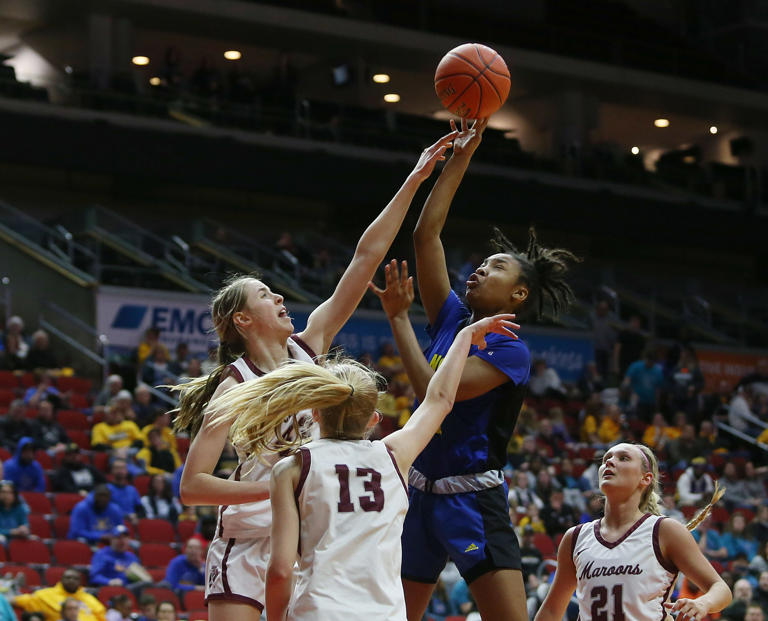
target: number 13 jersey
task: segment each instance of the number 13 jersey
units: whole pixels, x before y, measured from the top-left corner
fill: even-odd
[[[659,543],[659,527],[663,516],[656,516],[649,513],[641,517],[621,538],[614,542],[607,542],[600,534],[600,519],[578,526],[572,534],[573,557],[577,580],[577,595],[580,621],[663,621],[668,615],[663,605],[669,599],[677,577],[677,570],[669,560],[663,558]]]
[[[387,446],[382,441],[318,439],[300,448],[303,469],[295,492],[300,516],[299,565],[297,585],[288,618],[294,620],[348,621],[350,616],[368,621],[406,621],[404,598],[400,579],[402,527],[408,504],[405,482]]]

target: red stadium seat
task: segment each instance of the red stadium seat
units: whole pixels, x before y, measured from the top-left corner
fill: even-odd
[[[92,385],[92,381],[86,378],[74,377],[59,377],[57,380],[57,386],[60,391],[64,392],[68,392],[70,391],[87,395],[91,391]]]
[[[151,478],[151,475],[139,475],[134,478],[133,483],[137,490],[140,495],[143,496],[147,495]]]
[[[11,458],[12,457],[12,453],[8,450],[4,448],[0,448],[0,460],[5,461]]]
[[[143,590],[143,595],[152,594],[157,602],[169,601],[173,603],[177,610],[181,610],[181,605],[177,596],[171,589],[160,587],[148,587]]]
[[[39,564],[51,564],[51,559],[50,552],[47,545],[41,541],[28,539],[26,540],[12,539],[8,546],[9,560],[14,563]]]
[[[156,543],[148,543],[142,545],[139,550],[139,557],[142,565],[146,567],[166,567],[169,562],[179,554],[170,546]]]
[[[739,508],[734,510],[734,514],[742,514],[745,519],[746,523],[748,524],[754,519],[755,515],[754,511],[747,508]]]
[[[34,513],[30,513],[28,516],[29,528],[31,534],[42,539],[50,539],[52,536],[52,532],[50,523],[48,519],[45,515]]]
[[[72,430],[79,430],[86,431],[90,430],[91,426],[86,416],[83,412],[76,410],[62,410],[57,413],[57,422],[64,427],[67,431]]]
[[[7,558],[5,548],[3,545],[0,545],[0,563],[2,563],[6,562]]]
[[[54,469],[54,460],[45,450],[39,449],[35,451],[35,458],[36,460],[44,470],[50,470]]]
[[[92,465],[103,473],[107,473],[109,470],[109,454],[102,452],[92,452],[91,455],[91,461]]]
[[[205,594],[203,591],[189,590],[184,593],[183,598],[184,610],[200,610],[205,608]]]
[[[53,513],[51,503],[47,495],[43,492],[20,492],[20,495],[28,505],[32,514],[41,514],[45,515]]]
[[[54,495],[54,506],[57,514],[62,515],[66,515],[70,514],[75,505],[84,500],[82,495],[74,493],[67,493],[61,492]]]
[[[61,539],[65,539],[68,535],[70,524],[70,515],[58,515],[54,520],[54,531],[55,537]]]
[[[169,521],[161,519],[139,519],[137,531],[138,539],[143,543],[173,543],[176,538],[176,534],[172,524]]]
[[[106,606],[108,607],[110,602],[111,598],[117,595],[127,595],[130,599],[134,610],[138,609],[138,605],[135,597],[131,591],[124,587],[120,586],[110,586],[106,585],[99,588],[97,595],[97,599]]]
[[[679,507],[680,509],[687,521],[688,520],[692,519],[697,512],[698,508],[692,505],[687,505]]]
[[[543,557],[556,557],[556,549],[553,540],[546,533],[534,533],[533,540],[534,546],[540,551]]]
[[[90,404],[87,396],[78,393],[74,393],[70,395],[68,400],[71,407],[75,409],[83,409],[89,407]]]
[[[10,564],[5,564],[2,568],[3,576],[9,573],[14,576],[20,573],[24,574],[27,587],[38,587],[42,585],[41,575],[34,569],[26,565]]]
[[[710,562],[712,566],[718,574],[722,574],[724,572],[725,568],[721,563],[715,560],[710,560]]]
[[[180,541],[184,544],[195,532],[197,527],[197,523],[193,520],[182,520],[177,523],[177,530]]]
[[[14,390],[10,389],[0,389],[0,406],[8,406],[16,398],[16,394]]]
[[[63,575],[70,567],[58,565],[53,565],[46,568],[45,573],[45,581],[48,586],[53,586],[60,582]],[[82,581],[85,583],[85,580]]]
[[[53,553],[57,563],[64,565],[90,565],[93,553],[90,547],[86,544],[80,541],[60,540],[53,543]]]
[[[38,380],[33,372],[26,372],[21,375],[19,379],[19,384],[24,388],[29,388],[38,384]]]
[[[190,437],[178,437],[177,435],[176,440],[177,444],[177,448],[179,455],[183,458],[188,452],[190,444]]]
[[[711,512],[712,520],[717,523],[725,524],[729,521],[731,513],[724,507],[720,506],[713,506]]]
[[[5,389],[15,389],[20,387],[19,378],[11,371],[0,371],[0,388]]]
[[[154,583],[158,583],[162,582],[165,578],[167,568],[161,567],[156,568],[152,568],[146,569],[151,576]]]
[[[80,430],[68,430],[68,434],[71,440],[77,444],[82,450],[90,450],[91,446],[91,442],[90,433],[86,431]]]

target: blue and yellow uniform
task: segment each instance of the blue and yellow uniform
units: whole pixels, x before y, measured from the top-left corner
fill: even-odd
[[[486,337],[487,346],[483,351],[472,345],[469,355],[478,357],[508,376],[509,381],[478,397],[456,403],[440,429],[414,463],[409,478],[410,507],[404,524],[402,574],[404,578],[420,582],[435,583],[448,558],[454,561],[467,583],[495,568],[521,569],[517,538],[509,522],[507,490],[501,470],[506,462],[506,446],[513,432],[525,394],[530,372],[530,352],[523,342],[493,332]],[[424,354],[435,370],[447,353],[457,333],[469,320],[471,312],[452,291],[442,306],[435,324],[427,330],[432,341]]]

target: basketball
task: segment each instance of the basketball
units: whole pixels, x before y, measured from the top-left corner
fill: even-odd
[[[454,48],[443,57],[437,67],[435,75],[435,90],[444,107],[455,115],[466,118],[486,118],[498,110],[506,101],[510,87],[510,73],[504,60],[496,51],[482,44],[468,43]]]

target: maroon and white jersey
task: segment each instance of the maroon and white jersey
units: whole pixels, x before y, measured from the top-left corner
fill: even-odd
[[[580,621],[663,621],[668,616],[663,604],[668,601],[677,577],[677,570],[670,561],[662,557],[659,542],[659,528],[664,516],[656,516],[649,513],[641,517],[621,538],[614,542],[607,542],[600,536],[600,519],[576,527],[572,536],[572,548],[577,580],[577,594]]]
[[[216,532],[223,538],[251,539],[269,536],[271,527],[271,507],[269,499],[261,501],[220,507],[219,526]],[[283,457],[278,453],[266,453],[247,459],[236,446],[240,463],[230,479],[255,481],[269,481],[273,465]],[[246,357],[240,357],[230,365],[231,374],[241,383],[253,380],[265,374]],[[312,352],[297,336],[289,337],[287,345],[290,357],[295,360],[305,362],[314,362]],[[319,436],[319,427],[313,422],[311,410],[303,410],[297,415],[300,436],[310,439]],[[282,431],[285,438],[294,435],[292,418],[288,418],[283,426]]]
[[[296,493],[301,522],[298,578],[288,618],[294,621],[348,621],[350,616],[367,621],[406,621],[406,609],[400,577],[402,527],[408,504],[406,485],[387,446],[382,441],[318,439],[301,448],[302,470]]]

